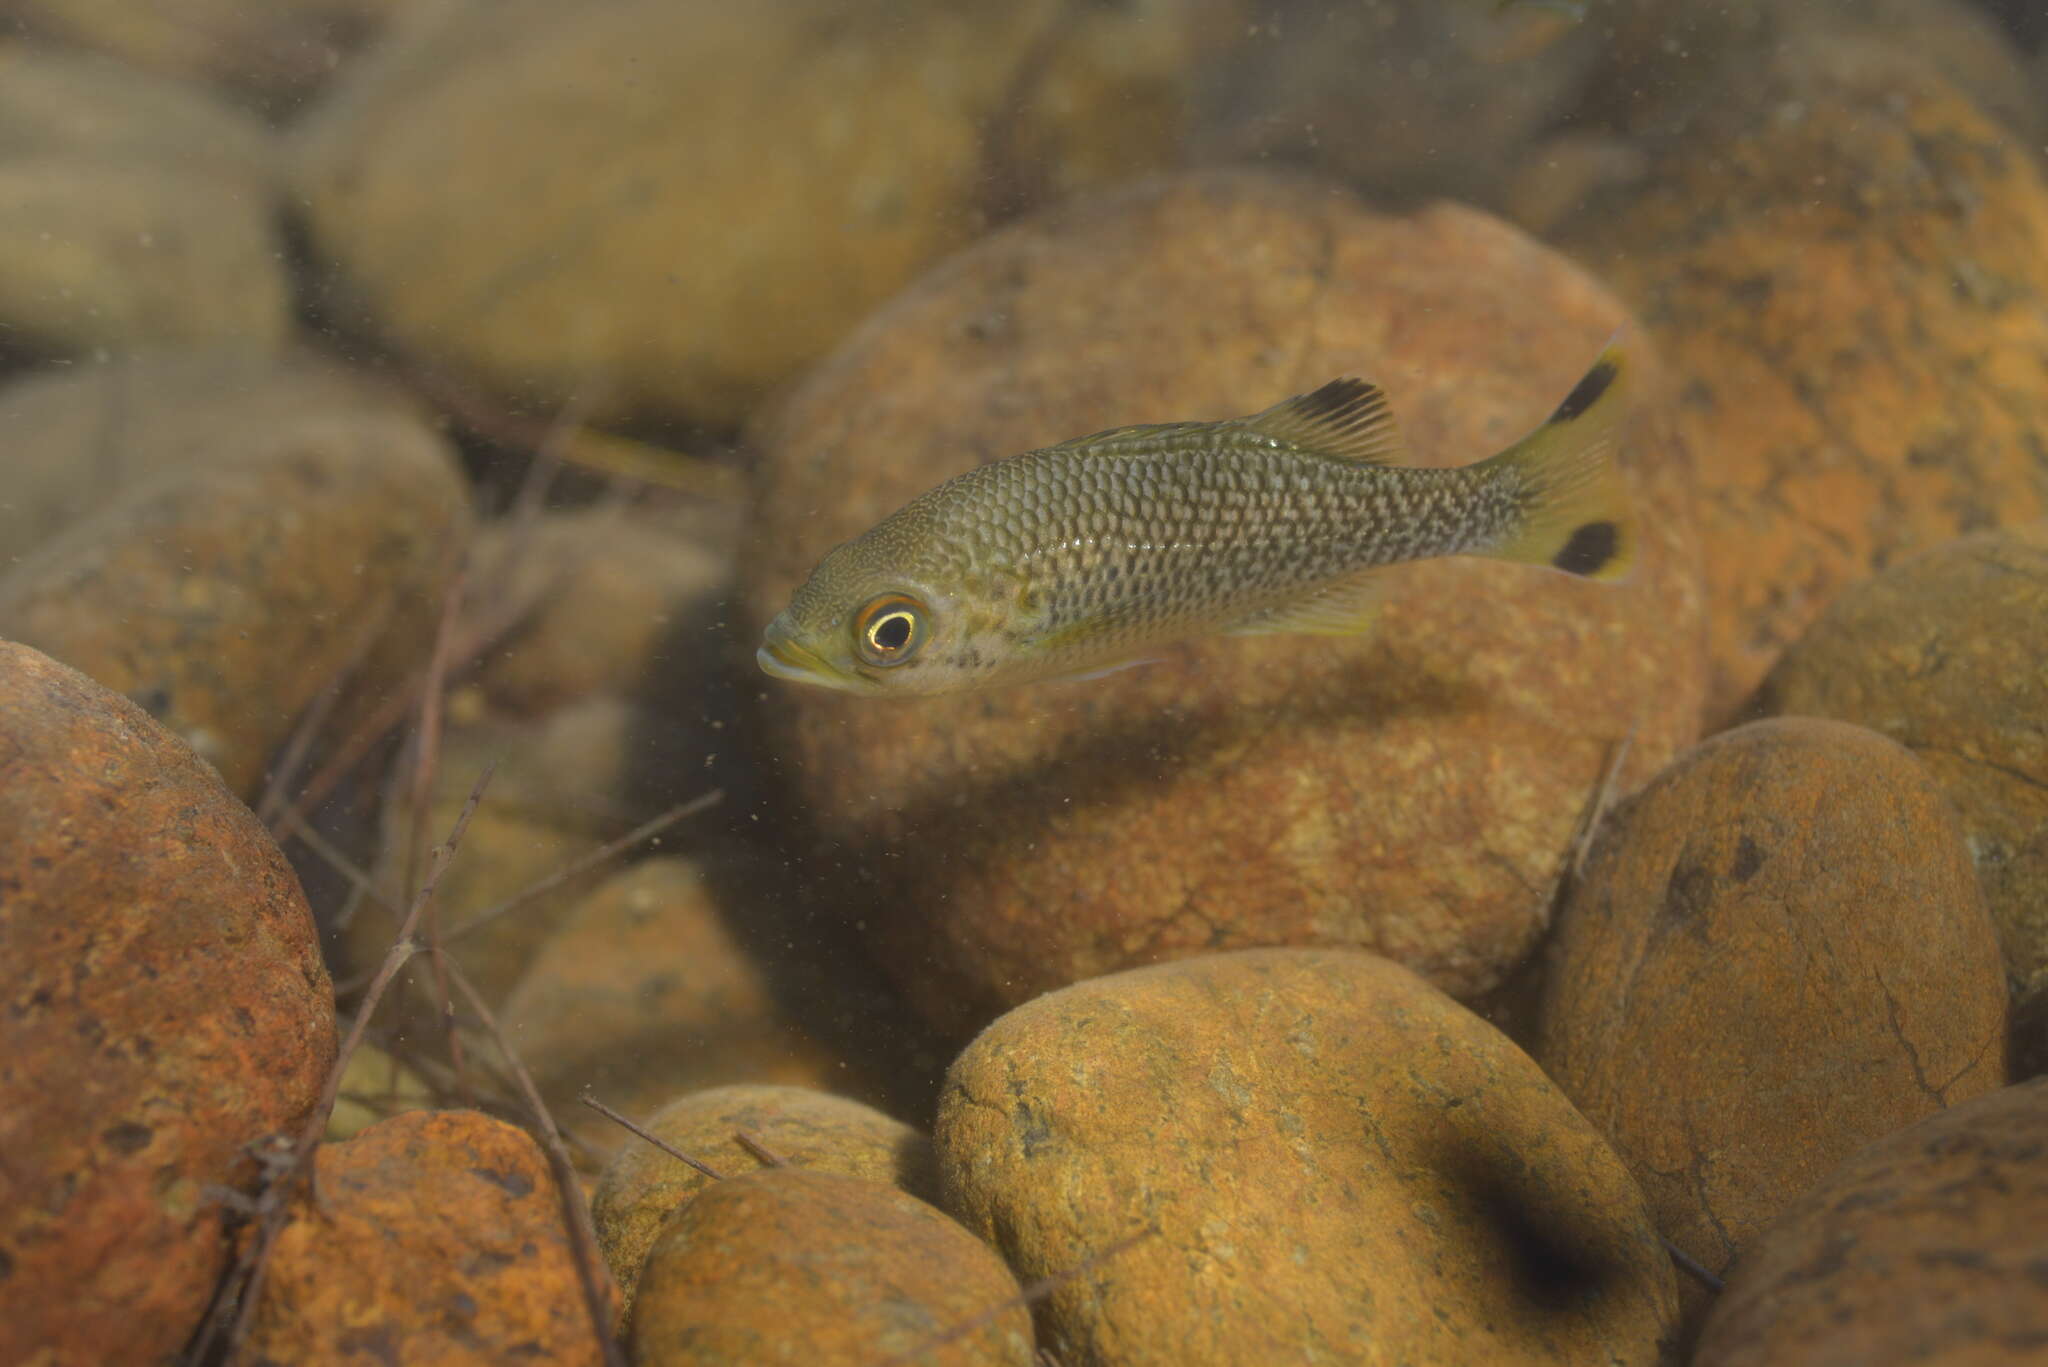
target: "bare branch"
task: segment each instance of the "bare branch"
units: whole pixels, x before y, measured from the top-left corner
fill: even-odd
[[[646,1142],[687,1165],[713,1181],[724,1181],[726,1176],[705,1163],[670,1145],[586,1092],[579,1099],[581,1103],[616,1123]]]

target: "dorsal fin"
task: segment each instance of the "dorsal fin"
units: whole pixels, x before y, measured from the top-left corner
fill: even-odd
[[[1356,378],[1339,378],[1308,393],[1293,397],[1257,414],[1239,420],[1242,426],[1296,447],[1328,458],[1374,464],[1404,464],[1407,460],[1406,449],[1382,389]]]

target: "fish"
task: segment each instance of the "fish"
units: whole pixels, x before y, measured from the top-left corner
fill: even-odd
[[[1635,374],[1625,337],[1618,334],[1541,426],[1489,459],[1450,469],[1410,465],[1385,391],[1356,377],[1340,378],[1240,419],[1119,427],[986,463],[936,486],[826,555],[765,630],[756,662],[771,677],[864,695],[911,697],[1098,676],[1153,659],[1168,645],[1211,634],[1354,634],[1372,630],[1390,566],[1442,556],[1486,556],[1607,582],[1625,577],[1634,557],[1635,527],[1616,453]]]

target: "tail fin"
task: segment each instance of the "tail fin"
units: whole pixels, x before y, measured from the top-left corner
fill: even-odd
[[[1613,580],[1625,577],[1633,562],[1635,535],[1626,486],[1614,461],[1619,428],[1630,407],[1633,371],[1623,336],[1615,338],[1543,426],[1483,464],[1513,476],[1524,520],[1488,554],[1498,558],[1542,565],[1592,579]]]

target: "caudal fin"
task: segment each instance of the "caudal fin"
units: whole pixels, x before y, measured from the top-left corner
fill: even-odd
[[[1633,368],[1622,338],[1614,340],[1542,427],[1485,463],[1510,479],[1523,516],[1520,525],[1487,554],[1503,559],[1546,566],[1588,578],[1612,580],[1624,577],[1632,565],[1635,546],[1634,524],[1626,486],[1615,463],[1618,432],[1630,406]]]

